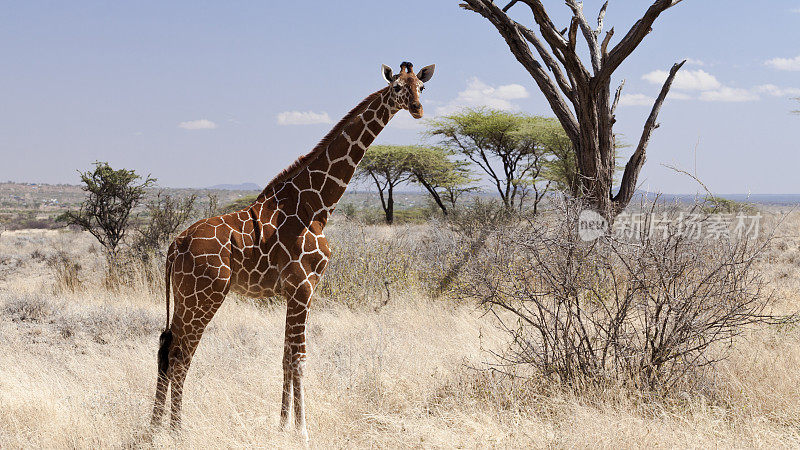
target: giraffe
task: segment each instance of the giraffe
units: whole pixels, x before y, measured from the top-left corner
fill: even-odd
[[[309,303],[331,254],[323,229],[344,192],[367,148],[397,112],[405,108],[416,120],[424,116],[419,97],[425,83],[433,76],[435,65],[426,66],[414,75],[412,63],[403,62],[399,73],[395,75],[390,67],[382,64],[381,73],[388,85],[368,96],[339,121],[311,152],[301,157],[274,178],[251,205],[238,211],[198,221],[181,233],[170,245],[166,260],[166,328],[159,338],[157,387],[151,423],[151,429],[159,425],[164,414],[167,390],[171,389],[171,425],[173,430],[180,429],[183,386],[191,360],[204,330],[230,291],[250,297],[283,296],[287,301],[284,348],[282,365],[284,373],[280,415],[281,428],[288,429],[292,404],[296,429],[308,440],[305,415],[303,379],[306,356],[306,326],[309,314]],[[170,322],[170,290],[174,298],[174,311]]]

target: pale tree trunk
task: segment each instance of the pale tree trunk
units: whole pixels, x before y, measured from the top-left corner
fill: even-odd
[[[626,165],[619,190],[615,195],[612,191],[616,155],[613,129],[616,109],[624,82],[611,94],[611,75],[642,41],[659,15],[682,0],[656,0],[620,41],[609,51],[608,46],[614,33],[612,27],[600,41],[608,1],[604,4],[598,15],[596,28],[592,28],[582,11],[582,3],[572,0],[565,0],[573,15],[569,26],[560,32],[553,24],[540,0],[513,0],[501,9],[490,0],[465,0],[461,7],[479,13],[494,25],[506,41],[512,53],[529,73],[539,87],[572,143],[577,167],[577,193],[600,213],[610,221],[627,206],[635,192],[638,176],[646,157],[646,151],[652,131],[658,127],[657,116],[678,71],[685,61],[673,65],[648,118],[636,149]],[[509,17],[506,12],[518,2],[529,6],[543,41],[532,31]],[[578,30],[587,42],[591,63],[591,72],[585,67],[576,50]]]

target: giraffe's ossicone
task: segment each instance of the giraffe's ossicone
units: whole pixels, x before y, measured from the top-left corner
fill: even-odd
[[[205,328],[230,291],[251,297],[284,296],[287,302],[283,363],[284,377],[280,418],[282,426],[287,426],[292,402],[297,429],[307,438],[304,407],[303,373],[306,356],[306,327],[310,300],[327,264],[330,252],[323,230],[369,145],[399,110],[407,109],[414,118],[422,118],[423,111],[419,98],[423,86],[433,75],[434,65],[427,66],[415,74],[411,63],[404,62],[396,75],[385,64],[380,71],[389,85],[368,96],[342,118],[311,152],[301,157],[272,180],[252,204],[242,210],[198,221],[180,234],[169,247],[166,263],[166,297],[167,325],[161,336],[158,354],[158,376],[152,426],[159,425],[164,413],[167,390],[171,391],[171,424],[174,429],[180,427],[183,386],[191,360]],[[174,311],[170,322],[170,290],[174,298]]]

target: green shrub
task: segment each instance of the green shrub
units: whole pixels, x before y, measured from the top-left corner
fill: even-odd
[[[702,211],[709,214],[727,214],[744,213],[750,215],[757,214],[758,210],[754,205],[744,202],[727,199],[722,197],[709,195],[705,198],[705,202],[701,207]]]

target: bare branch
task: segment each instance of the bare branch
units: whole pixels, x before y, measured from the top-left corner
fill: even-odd
[[[714,196],[711,191],[696,175],[672,165],[662,163],[661,165],[678,173],[686,175],[691,178],[701,186],[704,190],[709,198],[713,198]]]
[[[568,42],[569,49],[572,53],[576,50],[577,40],[577,29],[579,25],[579,21],[574,16],[571,22],[568,35]]]
[[[574,97],[574,89],[569,80],[566,79],[561,69],[553,58],[553,57],[545,48],[533,31],[515,22],[519,32],[524,36],[526,40],[532,44],[539,54],[541,59],[553,74],[563,93],[572,101]]]
[[[574,42],[564,38],[563,34],[558,32],[548,15],[541,1],[542,0],[518,0],[529,6],[534,16],[534,19],[539,26],[543,39],[553,48],[554,52],[561,51],[564,60],[563,64],[572,77],[580,78],[582,82],[589,79],[589,74],[583,65],[579,57],[574,51],[575,45],[570,46],[569,42]],[[570,29],[575,25],[571,24]],[[568,33],[572,34],[571,29]]]
[[[518,0],[513,0],[505,6],[502,10],[504,13],[508,11]]]
[[[607,48],[610,41],[614,34],[614,27],[612,27],[606,34],[602,42],[601,47],[601,54],[603,59],[607,58]]]
[[[600,84],[611,76],[616,69],[633,51],[641,42],[651,30],[652,25],[661,13],[683,0],[656,0],[648,9],[642,18],[635,23],[623,38],[609,53],[600,73],[597,77]]]
[[[536,22],[540,27],[540,29],[545,40],[554,47],[564,49],[568,45],[561,32],[559,34],[540,0],[520,0],[524,3],[532,10]]]
[[[625,83],[625,79],[623,79],[617,89],[615,95],[613,103],[611,108],[610,111],[612,117],[612,121],[616,109],[621,96],[621,92],[623,88]]]
[[[590,56],[594,72],[598,73],[600,69],[601,58],[600,51],[600,47],[597,40],[597,36],[584,15],[582,9],[583,5],[575,0],[566,0],[566,4],[573,11],[573,24],[577,23],[581,29],[590,51]],[[570,36],[570,42],[574,50],[574,46],[572,36]],[[603,19],[599,19],[600,23]]]
[[[597,37],[602,32],[604,21],[604,19],[609,2],[610,1],[606,1],[602,7],[598,15],[597,24],[597,28],[595,31],[595,36]]]
[[[615,207],[622,207],[626,206],[632,197],[635,190],[636,181],[639,173],[644,163],[647,147],[653,130],[659,126],[656,122],[659,112],[672,84],[674,79],[681,67],[685,64],[686,60],[673,65],[667,79],[662,87],[661,91],[654,104],[650,114],[645,124],[643,132],[638,145],[636,149],[626,165],[619,191],[613,200]]]

